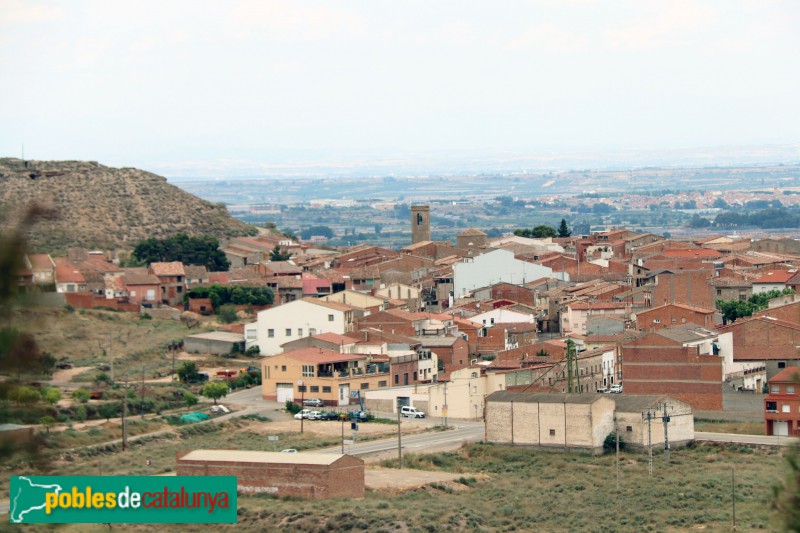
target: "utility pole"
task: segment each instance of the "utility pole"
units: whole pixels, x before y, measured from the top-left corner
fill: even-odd
[[[664,401],[663,408],[663,413],[662,420],[664,428],[664,445],[665,463],[669,464],[670,460],[670,450],[668,434],[668,425],[670,421],[670,417],[668,414],[668,404]]]
[[[124,377],[125,381],[125,385],[123,393],[122,406],[122,450],[125,451],[127,447],[127,429],[126,425],[127,403],[127,399],[128,379],[126,373]]]
[[[345,419],[340,417],[341,419],[341,452],[344,456],[345,451],[344,444],[344,437]]]
[[[733,467],[731,468],[732,490],[732,509],[733,515],[732,513],[733,525],[733,531],[736,531],[736,510],[735,503],[736,499],[735,492],[735,471]]]
[[[620,488],[620,459],[619,432],[619,428],[617,425],[616,412],[614,416],[615,428],[615,432],[616,454],[616,489],[619,494]]]
[[[301,416],[300,421],[301,419],[301,435],[304,431],[304,417],[302,413],[302,411],[304,404],[304,396],[305,388],[304,384],[302,380],[300,380],[296,383],[298,383],[298,387],[301,393],[301,413],[300,411]]]
[[[398,452],[399,468],[401,469],[403,468],[402,455],[401,426],[401,410],[399,405],[397,405],[397,411],[398,433]]]
[[[141,393],[141,397],[140,401],[141,409],[141,419],[144,419],[144,406],[145,384],[145,367],[143,363],[142,368],[142,372]]]
[[[448,412],[447,393],[447,383],[445,380],[444,387],[444,402],[443,409],[444,421],[444,425],[446,428],[448,424],[447,419]]]
[[[648,471],[650,476],[652,476],[653,467],[652,456],[652,442],[651,427],[652,413],[648,408],[646,415],[647,424],[648,428]],[[645,415],[642,416],[645,418]]]

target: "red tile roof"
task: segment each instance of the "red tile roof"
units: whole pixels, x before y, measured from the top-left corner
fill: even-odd
[[[768,382],[772,384],[780,382],[800,383],[800,367],[789,367],[782,370],[773,376]]]
[[[787,271],[777,270],[775,271],[771,271],[765,274],[759,278],[753,281],[753,284],[758,283],[782,283],[784,284],[792,278],[798,272],[794,271]]]
[[[179,261],[174,262],[156,262],[150,264],[150,268],[153,274],[159,276],[184,276],[185,274],[183,263]]]

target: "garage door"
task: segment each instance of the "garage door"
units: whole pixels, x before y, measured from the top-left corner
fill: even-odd
[[[788,422],[784,421],[773,421],[773,435],[778,436],[789,436],[788,427]]]
[[[280,403],[284,403],[287,401],[293,401],[293,394],[294,388],[292,383],[277,383],[277,401]]]

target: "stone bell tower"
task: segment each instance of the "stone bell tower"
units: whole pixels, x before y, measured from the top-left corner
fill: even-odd
[[[430,241],[430,207],[427,205],[411,205],[411,214],[412,244],[414,244],[425,241]]]

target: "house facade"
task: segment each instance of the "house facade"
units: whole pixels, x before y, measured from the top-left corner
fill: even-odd
[[[769,382],[769,393],[764,399],[765,434],[779,436],[800,436],[800,368],[786,368],[772,377]]]
[[[184,267],[182,262],[156,262],[149,265],[149,274],[157,276],[160,282],[160,301],[165,304],[171,306],[182,304],[185,291],[185,274]]]
[[[291,341],[321,333],[332,333],[343,334],[353,330],[353,309],[348,306],[332,302],[325,302],[315,298],[305,298],[258,312],[256,323],[245,324],[245,330],[248,348],[257,344],[262,355],[274,355],[282,352],[281,345]]]

